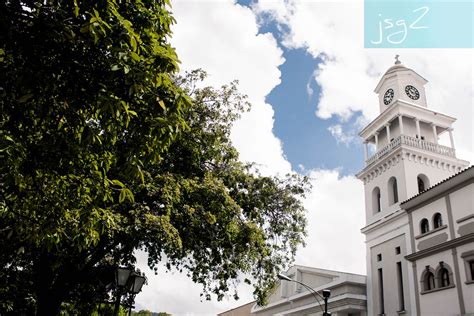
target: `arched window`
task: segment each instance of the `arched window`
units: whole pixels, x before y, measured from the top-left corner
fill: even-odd
[[[397,181],[395,177],[391,177],[388,182],[389,201],[390,205],[398,202],[398,190]]]
[[[420,193],[424,191],[429,188],[430,185],[429,182],[428,178],[423,174],[419,174],[417,177],[418,191]]]
[[[430,270],[429,266],[427,266],[423,278],[423,287],[424,291],[428,291],[434,289],[435,287],[435,280],[434,273]]]
[[[440,213],[436,213],[433,217],[433,227],[434,229],[438,228],[442,226],[442,217]]]
[[[420,223],[420,228],[421,234],[427,233],[429,230],[429,221],[425,218],[423,218]]]
[[[439,288],[447,287],[453,285],[452,278],[452,273],[451,269],[448,265],[441,261],[438,268],[437,267],[436,276],[437,284]]]
[[[441,287],[445,287],[450,285],[450,279],[449,272],[446,268],[442,268],[440,271],[440,275]]]
[[[417,178],[418,184],[418,192],[420,193],[424,191],[425,189],[425,185],[423,180],[419,177]]]
[[[372,206],[373,212],[374,214],[381,211],[381,195],[379,187],[375,187],[372,192]]]
[[[398,202],[398,187],[396,178],[394,178],[394,180],[392,184],[393,198],[393,202],[396,203]]]

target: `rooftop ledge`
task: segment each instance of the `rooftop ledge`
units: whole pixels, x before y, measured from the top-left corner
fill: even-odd
[[[377,161],[381,159],[385,156],[399,147],[403,145],[410,147],[424,150],[441,155],[455,158],[455,149],[453,148],[437,144],[424,140],[417,138],[405,135],[400,135],[394,139],[388,144],[365,161],[367,167],[368,166]]]

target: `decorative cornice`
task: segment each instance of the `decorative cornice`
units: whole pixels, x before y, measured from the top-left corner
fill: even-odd
[[[360,173],[356,175],[356,176],[360,179],[366,184],[370,182],[374,179],[388,170],[393,167],[400,163],[400,162],[403,158],[401,154],[399,152],[398,154],[394,154],[390,157],[389,157],[377,165],[371,167],[369,172],[369,170],[365,171],[364,170]]]
[[[472,219],[474,219],[474,214],[469,214],[471,215],[468,215],[457,220],[455,221],[458,223],[459,223]]]
[[[418,239],[423,238],[427,236],[440,231],[448,227],[446,226],[448,225],[443,225],[439,227],[438,227],[427,232],[419,235],[414,237],[416,238],[414,239]]]
[[[470,242],[474,242],[474,233],[465,235],[445,242],[434,246],[411,254],[404,257],[409,261],[413,261],[432,255],[442,251],[462,245]]]
[[[405,148],[399,147],[379,162],[365,167],[360,173],[356,174],[356,177],[363,181],[364,185],[369,183],[383,173],[399,163],[403,160],[405,160],[439,169],[446,170],[452,172],[458,172],[465,168],[467,162],[456,158],[446,159],[443,157],[437,157],[430,154]],[[448,161],[452,159],[456,161]]]
[[[348,305],[365,307],[367,303],[367,296],[359,294],[351,293],[344,293],[344,294],[331,297],[328,301],[328,305],[329,309],[333,309],[339,307]],[[251,309],[251,313],[256,314],[264,312],[268,312],[272,309],[286,305],[290,305],[290,307],[295,300],[289,298],[284,300],[272,303],[265,306],[258,306],[256,303]],[[320,306],[320,302],[315,302],[312,299],[312,303],[296,306],[288,310],[285,310],[285,312],[292,312],[304,310],[319,306]],[[307,296],[311,296],[311,292],[304,291]]]
[[[406,214],[405,210],[401,209],[397,209],[396,211],[391,212],[383,217],[376,220],[370,223],[366,226],[361,229],[361,233],[366,234],[370,233],[371,232],[376,229],[379,229],[380,227],[388,224],[405,215],[407,215]],[[402,225],[395,228],[392,231],[398,230],[401,227],[407,225],[407,223],[403,223]],[[366,240],[366,242],[368,241],[370,240]]]

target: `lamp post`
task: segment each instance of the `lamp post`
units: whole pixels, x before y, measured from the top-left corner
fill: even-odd
[[[326,289],[324,290],[322,290],[325,306],[325,310],[323,315],[325,316],[329,316],[330,314],[329,312],[328,314],[327,308],[328,304],[328,300],[331,294],[330,290]]]
[[[130,280],[131,287],[130,285],[130,292],[132,296],[131,302],[129,308],[129,316],[131,315],[131,312],[132,306],[134,302],[135,296],[140,292],[142,287],[146,280],[146,278],[135,272],[132,272]]]
[[[146,278],[132,270],[131,268],[117,267],[115,274],[116,293],[116,297],[114,309],[114,316],[117,316],[119,311],[120,307],[121,296],[128,293],[131,294],[131,301],[129,307],[129,316],[131,315],[131,310],[134,300],[135,296],[140,292],[142,287],[146,280]]]
[[[294,280],[283,274],[278,274],[277,276],[279,280],[284,280],[297,283],[303,286],[313,295],[320,307],[323,312],[323,316],[329,316],[332,314],[331,313],[327,311],[328,300],[330,296],[331,292],[330,290],[326,289],[322,291],[323,295],[322,295],[316,291],[315,291],[309,286],[300,281]],[[324,310],[318,298],[318,295],[324,302]]]
[[[132,270],[128,268],[118,267],[116,268],[115,274],[116,296],[115,304],[114,309],[114,316],[117,316],[119,311],[120,306],[121,296],[126,292],[125,289]]]

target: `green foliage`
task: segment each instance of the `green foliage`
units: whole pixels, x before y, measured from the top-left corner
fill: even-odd
[[[193,107],[183,113],[190,128],[181,133],[163,160],[162,171],[151,181],[154,185],[147,188],[147,195],[154,201],[160,201],[161,213],[168,217],[177,234],[169,236],[169,243],[162,243],[157,247],[146,247],[149,254],[149,264],[153,266],[162,260],[162,254],[166,253],[167,265],[186,270],[193,281],[203,284],[207,300],[212,292],[220,299],[229,291],[240,272],[252,276],[244,281],[255,284],[255,296],[260,303],[264,303],[269,290],[275,283],[277,273],[291,261],[297,246],[303,242],[306,221],[299,197],[303,196],[307,185],[307,180],[293,174],[283,178],[260,176],[253,166],[238,162],[238,155],[229,138],[232,123],[249,105],[244,97],[237,92],[236,82],[217,90],[210,88],[198,89],[199,81],[206,75],[201,71],[196,71],[176,81],[193,98]],[[144,238],[155,235],[157,225],[151,225]]]
[[[118,265],[134,265],[134,250],[143,249],[149,253],[149,264],[153,269],[160,262],[185,270],[194,281],[203,285],[206,299],[214,292],[220,299],[229,291],[240,273],[250,274],[258,302],[263,302],[279,271],[288,264],[302,240],[305,226],[304,213],[299,197],[304,194],[305,182],[295,175],[285,178],[261,177],[252,166],[241,164],[229,138],[230,125],[248,105],[244,97],[237,93],[235,82],[218,90],[196,88],[205,73],[196,71],[183,78],[175,76],[178,60],[167,40],[173,20],[164,1],[139,0],[65,1],[10,1],[0,2],[0,97],[0,283],[0,312],[53,315],[66,308],[82,314],[92,314],[98,301],[108,298],[107,286],[113,279],[113,266]]]
[[[173,20],[163,1],[119,1],[113,0],[91,1],[10,1],[0,3],[0,64],[0,190],[1,280],[8,279],[14,288],[1,293],[3,309],[10,310],[14,305],[33,306],[48,296],[62,298],[62,288],[89,276],[87,272],[115,248],[126,248],[119,237],[133,232],[134,210],[130,205],[134,200],[133,192],[145,184],[145,171],[158,163],[178,133],[187,127],[181,112],[190,106],[190,100],[172,81],[170,75],[177,70],[178,58],[167,40]],[[58,276],[83,271],[72,276],[74,282]],[[22,279],[29,285],[16,285]],[[24,288],[28,288],[28,292],[17,294]],[[64,267],[67,261],[72,267]]]

